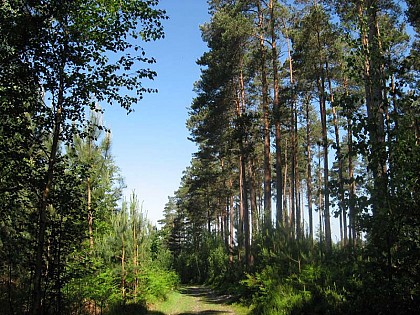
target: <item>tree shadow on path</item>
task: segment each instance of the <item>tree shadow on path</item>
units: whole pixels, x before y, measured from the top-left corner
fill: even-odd
[[[187,295],[199,298],[204,302],[210,304],[228,304],[226,305],[232,304],[235,300],[234,296],[230,295],[223,295],[219,294],[214,290],[210,288],[202,286],[188,286],[180,290],[181,293]],[[205,315],[214,314],[212,313],[202,313]],[[181,315],[187,315],[186,313]]]
[[[222,315],[227,314],[232,315],[236,314],[236,310],[232,305],[235,300],[234,296],[218,294],[218,292],[208,287],[200,285],[193,286],[186,286],[181,288],[179,292],[170,297],[169,302],[162,308],[166,311],[162,311],[158,306],[159,311],[153,310],[149,311],[148,315]]]
[[[204,311],[192,312],[188,312],[177,314],[180,315],[211,315],[226,314],[226,312],[222,311],[210,310],[206,310]]]

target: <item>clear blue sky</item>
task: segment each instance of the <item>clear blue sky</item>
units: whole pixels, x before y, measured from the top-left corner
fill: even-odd
[[[195,145],[187,139],[189,133],[185,126],[188,115],[188,109],[195,95],[193,91],[193,83],[199,79],[201,69],[196,65],[196,61],[207,49],[206,44],[202,41],[199,26],[209,20],[206,0],[160,0],[159,7],[166,10],[170,20],[164,21],[165,39],[143,45],[147,54],[156,58],[157,64],[152,67],[158,72],[158,76],[153,82],[145,82],[145,86],[159,89],[159,93],[147,95],[135,108],[135,112],[127,115],[124,110],[114,107],[105,106],[104,122],[112,130],[112,152],[124,178],[127,188],[125,192],[126,197],[134,190],[143,204],[143,208],[147,213],[149,219],[155,223],[162,218],[162,211],[168,199],[178,189],[183,170],[190,164],[192,153],[196,151]]]

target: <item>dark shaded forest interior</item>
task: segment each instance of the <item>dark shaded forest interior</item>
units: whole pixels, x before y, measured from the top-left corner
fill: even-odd
[[[103,123],[104,107],[114,104],[130,112],[145,94],[158,92],[144,85],[158,74],[150,67],[157,61],[143,50],[142,44],[164,37],[163,21],[169,18],[156,0],[3,0],[0,9],[0,315],[81,314],[169,314],[159,309],[175,298],[180,290],[186,302],[204,296],[202,308],[182,310],[177,314],[417,314],[420,306],[420,149],[419,54],[420,2],[416,0],[281,1],[277,0],[207,0],[210,19],[201,25],[202,38],[209,48],[196,63],[201,69],[186,124],[197,150],[182,177],[179,189],[169,199],[158,227],[151,225],[135,193],[123,199],[124,180],[112,154],[110,130]],[[207,285],[186,287],[180,284]]]

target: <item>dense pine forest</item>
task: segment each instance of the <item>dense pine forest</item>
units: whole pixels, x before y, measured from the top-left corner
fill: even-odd
[[[202,37],[209,49],[196,61],[202,72],[194,86],[196,97],[192,100],[186,125],[197,150],[183,175],[179,189],[168,200],[158,227],[151,225],[136,194],[123,199],[124,178],[112,154],[112,138],[104,120],[106,105],[122,106],[129,113],[145,94],[158,92],[146,86],[157,74],[151,66],[157,61],[143,49],[142,44],[164,37],[163,21],[169,18],[155,0],[4,0],[0,7],[0,314],[145,314],[149,306],[163,300],[183,283],[208,285],[232,297],[236,302],[249,306],[253,314],[416,314],[420,308],[420,38],[420,3],[415,0],[282,1],[276,0],[208,0],[209,21],[201,26]]]

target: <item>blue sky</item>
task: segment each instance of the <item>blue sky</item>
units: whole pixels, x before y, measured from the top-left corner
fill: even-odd
[[[150,82],[144,82],[145,87],[156,88],[160,91],[156,94],[149,94],[134,108],[135,112],[128,115],[122,108],[105,106],[104,124],[112,130],[112,153],[124,179],[126,184],[125,196],[128,198],[132,191],[136,193],[150,221],[156,224],[158,220],[162,218],[163,209],[168,200],[168,196],[172,196],[179,186],[183,171],[189,166],[193,154],[196,150],[195,144],[188,140],[189,133],[185,125],[188,115],[188,109],[194,97],[193,86],[200,76],[200,68],[195,61],[207,50],[207,46],[202,40],[199,26],[209,20],[207,0],[160,0],[159,7],[166,10],[169,19],[164,22],[165,38],[160,40],[143,45],[148,56],[154,57],[158,62],[152,68],[158,72],[157,78]],[[337,238],[339,234],[336,220],[332,219],[333,236]],[[318,224],[318,213],[314,213],[314,223]]]
[[[159,75],[153,82],[145,82],[145,87],[157,88],[159,93],[147,95],[135,108],[135,112],[127,115],[124,110],[116,107],[105,106],[104,122],[112,131],[112,152],[124,178],[127,188],[125,193],[126,197],[134,190],[143,204],[143,208],[147,213],[149,219],[155,223],[162,218],[162,211],[168,199],[178,189],[183,170],[190,164],[192,153],[196,151],[194,144],[187,139],[189,133],[185,126],[188,115],[188,109],[195,95],[193,91],[193,83],[199,79],[201,69],[196,65],[196,61],[207,49],[206,44],[202,41],[199,26],[209,20],[206,0],[160,0],[159,7],[165,9],[170,19],[164,22],[165,38],[148,44],[144,45],[147,55],[154,57],[158,63],[152,67]]]

